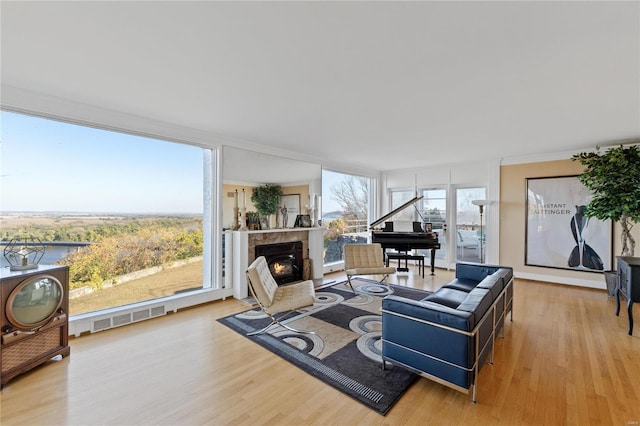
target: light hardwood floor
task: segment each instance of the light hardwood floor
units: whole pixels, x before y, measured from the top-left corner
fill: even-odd
[[[71,339],[71,357],[49,363],[9,382],[0,394],[0,421],[1,425],[237,425],[275,424],[292,425],[315,424],[356,425],[411,424],[457,425],[637,425],[640,420],[640,318],[635,315],[637,325],[634,337],[627,335],[626,309],[619,317],[614,316],[615,302],[600,291],[516,279],[515,285],[514,320],[506,323],[506,339],[497,341],[494,365],[485,365],[479,375],[478,403],[472,403],[469,397],[423,378],[414,384],[385,417],[379,415],[220,324],[215,319],[247,309],[245,305],[231,298],[137,324]],[[400,274],[391,281],[433,291],[452,278],[452,272],[437,269],[435,277]]]

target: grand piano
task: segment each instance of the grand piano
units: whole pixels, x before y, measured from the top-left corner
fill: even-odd
[[[387,221],[392,217],[406,208],[413,205],[415,208],[415,203],[424,198],[420,196],[414,198],[375,221],[370,224],[371,236],[372,243],[380,243],[386,259],[386,249],[395,249],[396,251],[408,254],[412,249],[431,249],[431,254],[430,259],[431,275],[434,275],[435,267],[435,251],[440,248],[440,244],[438,240],[438,234],[432,231],[428,225],[424,221],[420,222],[413,222],[413,232],[394,231],[394,225],[392,221]],[[384,227],[381,229],[376,227],[384,222]],[[416,209],[422,219],[422,216],[417,208]],[[401,271],[407,268],[397,268]]]

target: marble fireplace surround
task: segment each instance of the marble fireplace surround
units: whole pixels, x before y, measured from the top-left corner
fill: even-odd
[[[310,262],[310,279],[322,279],[323,275],[323,228],[304,228],[278,229],[258,231],[233,231],[232,265],[233,295],[235,299],[243,299],[249,296],[248,285],[246,279],[246,270],[249,264],[255,260],[255,246],[260,245],[287,242],[301,241],[303,245],[303,259]]]

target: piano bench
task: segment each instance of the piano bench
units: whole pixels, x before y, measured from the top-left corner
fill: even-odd
[[[398,260],[398,265],[397,270],[400,272],[409,272],[408,264],[408,260],[413,260],[417,262],[418,270],[419,274],[424,278],[424,267],[425,269],[424,260],[425,255],[413,255],[405,253],[386,253],[386,257],[385,262],[388,267],[390,260]],[[401,267],[401,261],[404,260],[404,267]]]

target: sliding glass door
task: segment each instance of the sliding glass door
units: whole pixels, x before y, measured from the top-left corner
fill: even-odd
[[[418,189],[417,194],[423,198],[414,205],[418,208],[408,208],[394,216],[393,221],[423,221],[431,224],[433,231],[437,233],[441,248],[436,250],[435,263],[436,267],[445,268],[453,267],[457,261],[481,262],[486,251],[486,220],[483,215],[481,222],[479,206],[473,203],[486,198],[486,187],[458,187],[452,186],[450,191],[446,186],[434,187]],[[396,208],[414,197],[414,190],[391,190],[391,209]],[[418,254],[424,254],[426,263],[430,262],[431,250],[418,250]]]
[[[447,213],[448,209],[447,190],[445,187],[433,187],[429,188],[423,188],[418,190],[418,195],[423,197],[418,203],[420,213],[424,221],[431,224],[433,230],[438,236],[441,248],[436,250],[435,263],[436,267],[446,268],[448,263],[447,258],[448,241],[447,240]],[[420,252],[425,255],[425,262],[429,264],[431,257],[431,250],[421,250]]]
[[[456,210],[455,257],[457,261],[481,262],[485,258],[484,254],[486,241],[485,237],[486,233],[485,218],[480,216],[480,207],[473,202],[486,199],[486,188],[482,187],[472,187],[470,188],[456,188]]]

